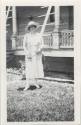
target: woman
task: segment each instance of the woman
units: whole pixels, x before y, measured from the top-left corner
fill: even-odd
[[[30,33],[26,33],[24,37],[24,46],[25,56],[26,72],[26,86],[24,90],[27,90],[30,86],[31,85],[33,84],[34,85],[38,88],[40,87],[37,82],[37,78],[41,78],[44,77],[43,67],[42,60],[42,50],[41,52],[42,48],[42,43],[41,45],[42,41],[42,38],[40,34],[41,33],[37,33],[36,30],[38,27],[38,23],[34,22],[35,21],[30,21],[28,24],[27,29],[29,32]]]

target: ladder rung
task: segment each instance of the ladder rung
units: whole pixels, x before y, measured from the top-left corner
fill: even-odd
[[[13,17],[8,17],[8,19],[11,19]]]
[[[47,8],[49,6],[43,6],[40,8]]]
[[[41,36],[43,34],[45,29],[45,25],[46,25],[48,20],[51,9],[52,6],[49,6],[46,14],[46,17],[43,24],[41,31]]]
[[[39,17],[43,17],[47,15],[39,15],[41,16],[36,16]],[[56,14],[54,13],[55,12],[51,13],[48,15]]]
[[[51,13],[49,15],[55,14],[55,12]]]
[[[41,16],[36,16],[39,17],[43,17],[47,15],[39,15]]]
[[[10,9],[9,12],[12,12],[12,9]],[[6,12],[7,14],[8,9]]]
[[[6,16],[6,20],[7,20],[9,13],[11,7],[9,5]]]
[[[6,27],[10,26],[10,24],[7,24]]]
[[[47,23],[49,24],[45,24],[48,25],[54,25],[56,23]],[[44,26],[42,25],[44,24],[40,25],[38,26]]]
[[[9,10],[11,13],[12,10],[13,9]]]
[[[56,22],[52,23],[45,24],[48,25],[54,25],[55,23]]]

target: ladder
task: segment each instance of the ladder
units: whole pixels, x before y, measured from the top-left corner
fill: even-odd
[[[47,25],[54,25],[54,21],[53,23],[47,23],[49,16],[52,14],[56,14],[53,12],[51,14],[52,7],[53,6],[49,6],[47,10],[47,11],[46,15],[42,15],[38,17],[42,17],[45,16],[45,18],[42,26],[41,31],[40,33],[42,37],[44,36],[44,32]],[[51,41],[50,42],[51,45],[53,41],[52,42],[52,38],[51,33],[49,37]],[[44,48],[44,42],[42,40],[42,44]],[[47,40],[48,38],[45,40],[49,43]],[[42,8],[44,8],[43,6]],[[49,34],[48,33],[48,35],[49,35]],[[46,36],[45,35],[45,37],[46,37]],[[51,46],[50,45],[50,47],[51,47]]]
[[[6,27],[9,27],[10,25],[8,22],[8,20],[12,19],[12,7],[10,6],[8,6],[6,12]],[[12,50],[8,50],[10,51],[7,51],[7,63],[11,61],[12,61],[12,60],[14,57],[14,52]],[[10,17],[10,13],[11,11],[11,15]],[[8,31],[5,32],[8,33]]]
[[[8,6],[6,12],[6,25],[7,27],[11,25],[9,24],[7,24],[8,19],[12,19],[12,15],[11,18],[9,15],[11,11],[12,13],[12,7],[10,6]]]
[[[52,8],[52,6],[47,7],[49,6],[45,6],[40,8],[42,9],[46,7],[47,9],[48,7],[47,12],[45,15],[42,15],[38,16],[38,18],[45,17],[43,24],[44,25],[39,25],[42,26],[41,30],[41,34],[42,36],[45,30],[46,25],[54,25],[54,22],[52,23],[47,24],[48,19],[51,14],[54,14],[54,12],[52,13],[50,13]],[[6,24],[8,20],[14,18],[12,16],[14,15],[10,16],[9,15],[11,11],[13,15],[13,7],[12,6],[8,6],[6,13]],[[7,27],[11,25],[9,24],[6,25]]]
[[[41,35],[45,34],[44,33],[45,28],[47,24],[47,23],[50,13],[52,6],[49,6],[47,12],[45,16],[44,14],[45,18],[44,23],[43,23],[41,31]],[[42,17],[42,16],[41,15],[41,17]],[[49,25],[50,25],[50,24],[49,23]]]
[[[9,6],[8,8],[7,6],[6,17],[6,23],[7,25],[6,24],[7,27],[11,25],[9,24],[7,24],[7,21],[10,19],[12,19],[12,24],[13,32],[14,36],[17,32],[17,28],[16,19],[16,10],[15,6],[11,7],[13,6]],[[11,15],[10,13],[11,11]],[[9,16],[9,14],[10,14],[10,15]]]

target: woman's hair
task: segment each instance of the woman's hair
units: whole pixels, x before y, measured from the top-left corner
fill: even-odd
[[[38,26],[35,25],[33,25],[29,27],[28,28],[29,31],[31,27],[37,28],[36,27]]]

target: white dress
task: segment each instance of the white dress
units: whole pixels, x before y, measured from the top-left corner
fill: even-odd
[[[34,34],[29,33],[25,35],[24,38],[24,45],[25,57],[26,71],[26,79],[31,79],[40,78],[44,77],[44,74],[42,60],[42,54],[41,50],[42,46],[41,41],[42,43],[42,38],[39,33],[36,33]]]

